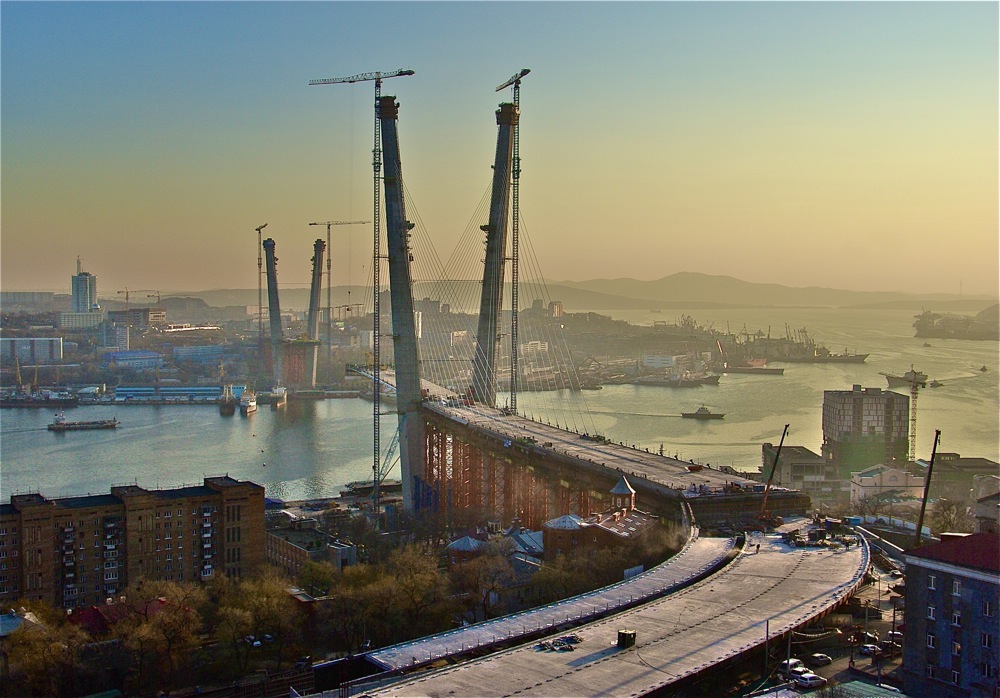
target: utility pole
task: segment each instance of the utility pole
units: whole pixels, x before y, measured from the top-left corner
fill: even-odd
[[[381,83],[383,79],[402,76],[413,76],[414,70],[400,69],[393,71],[364,73],[348,77],[310,80],[308,85],[351,84],[358,82],[374,82],[375,101],[374,106],[373,183],[373,284],[374,288],[373,311],[374,318],[373,327],[373,446],[374,451],[373,468],[376,472],[379,468],[381,456],[380,445],[381,386],[380,379],[380,267],[383,258],[380,250],[381,208],[380,185],[382,162],[381,129],[379,110],[381,95]]]
[[[313,222],[309,223],[310,226],[325,225],[327,232],[327,254],[326,265],[327,287],[327,317],[328,377],[331,383],[333,378],[333,369],[332,360],[333,354],[332,331],[332,266],[331,227],[334,225],[345,225],[366,224],[372,221],[325,221],[323,222]]]
[[[519,234],[519,182],[520,168],[519,145],[519,118],[513,127],[512,180],[511,274],[511,362],[510,385],[510,408],[515,415],[517,411],[518,340],[518,316]],[[496,93],[512,85],[514,110],[519,114],[519,99],[521,79],[529,73],[530,69],[525,68],[496,88]]]
[[[936,456],[936,452],[940,437],[941,431],[936,429],[931,458],[929,464],[924,489],[919,517],[917,524],[914,548],[920,547],[922,534],[922,529],[926,507],[929,495],[934,462]]]
[[[258,350],[257,373],[258,379],[262,376],[263,370],[262,360],[263,344],[262,287],[263,262],[262,257],[262,230],[267,227],[268,223],[264,223],[256,228],[257,236],[257,250],[258,254],[257,258],[258,272],[258,304],[257,308],[258,320]]]

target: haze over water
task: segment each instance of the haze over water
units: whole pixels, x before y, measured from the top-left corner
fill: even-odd
[[[903,372],[912,365],[945,385],[919,392],[917,458],[929,459],[935,428],[943,432],[939,450],[1000,461],[998,343],[954,340],[914,339],[911,312],[772,308],[687,312],[701,324],[751,332],[771,326],[772,336],[783,336],[785,322],[792,328],[808,328],[810,335],[833,351],[848,350],[871,354],[866,364],[785,364],[784,376],[725,375],[717,387],[674,389],[651,386],[617,385],[594,391],[518,394],[519,411],[655,451],[662,442],[665,453],[715,465],[728,463],[742,470],[757,470],[763,441],[778,442],[784,423],[792,424],[786,443],[820,451],[823,390],[848,389],[854,384],[886,388],[881,372]],[[5,501],[14,491],[39,491],[48,497],[107,492],[110,486],[131,481],[150,488],[199,483],[205,475],[225,474],[262,483],[270,496],[292,499],[335,496],[348,481],[370,478],[372,457],[372,403],[358,399],[292,403],[282,412],[263,407],[250,418],[220,416],[215,406],[81,407],[68,412],[71,419],[119,418],[123,425],[116,431],[49,433],[44,426],[51,421],[52,411],[5,409],[0,414],[0,495]],[[704,422],[679,418],[680,412],[696,409],[701,403],[726,414],[725,420]],[[611,313],[634,322],[673,321],[685,311],[657,313]],[[382,417],[381,444],[387,446],[397,423],[394,415]]]

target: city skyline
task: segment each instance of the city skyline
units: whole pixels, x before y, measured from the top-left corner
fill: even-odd
[[[308,80],[406,68],[416,74],[382,84],[400,103],[400,138],[409,217],[425,227],[440,258],[447,258],[465,229],[485,223],[474,214],[490,183],[497,104],[511,97],[493,89],[524,66],[532,69],[521,90],[521,210],[528,238],[547,279],[660,278],[686,270],[748,281],[862,290],[995,295],[998,289],[997,178],[997,5],[990,3],[5,3],[2,31],[3,290],[67,290],[77,255],[108,296],[124,287],[190,291],[256,287],[256,227],[265,222],[278,244],[283,286],[307,280],[311,242],[326,232],[309,221],[371,219],[372,84],[309,87]],[[370,263],[371,226],[334,228],[334,285],[365,284]]]

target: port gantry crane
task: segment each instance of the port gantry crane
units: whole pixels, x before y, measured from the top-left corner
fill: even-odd
[[[309,85],[350,84],[361,82],[374,82],[375,101],[374,106],[373,184],[373,285],[374,289],[373,312],[374,317],[373,336],[373,447],[374,451],[373,464],[373,487],[378,488],[381,455],[380,444],[380,417],[381,413],[380,396],[380,266],[382,258],[380,247],[381,207],[380,182],[382,162],[381,131],[379,116],[379,103],[381,96],[381,84],[383,79],[414,75],[414,70],[399,69],[393,71],[363,73],[347,77],[309,80]],[[374,513],[377,521],[379,513],[377,509]]]
[[[509,408],[516,414],[517,410],[518,340],[518,281],[519,259],[519,181],[520,169],[519,146],[519,118],[513,127],[512,179],[511,192],[512,219],[511,232],[511,366],[509,392],[510,396]],[[495,89],[496,93],[513,85],[513,102],[516,112],[519,112],[519,99],[521,79],[529,73],[530,69],[524,68]]]
[[[331,227],[335,225],[358,225],[370,223],[372,221],[325,221],[321,222],[310,222],[309,226],[325,225],[327,230],[326,245],[327,245],[326,254],[327,298],[327,337],[329,376],[332,380],[333,375],[332,358],[332,271]]]

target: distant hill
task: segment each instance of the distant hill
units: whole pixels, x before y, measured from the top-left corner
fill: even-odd
[[[896,292],[872,292],[814,287],[798,288],[774,284],[751,283],[730,277],[688,272],[681,272],[651,282],[629,279],[597,279],[585,281],[544,282],[550,300],[561,301],[567,312],[681,308],[782,307],[843,307],[977,313],[997,302],[997,298],[985,296],[961,297],[956,294],[912,294]],[[198,297],[213,306],[257,305],[257,289],[215,289],[174,295]],[[366,302],[367,290],[360,286],[336,286],[332,291],[334,305]],[[308,288],[281,289],[281,306],[285,309],[305,310],[308,306]],[[461,298],[478,298],[480,283],[475,281],[452,281],[448,283],[450,292]],[[437,297],[438,283],[416,282],[414,289],[414,298],[429,297],[454,302]],[[529,289],[539,287],[537,283],[521,283],[521,307],[529,307],[533,299]],[[323,291],[322,304],[327,302]]]

